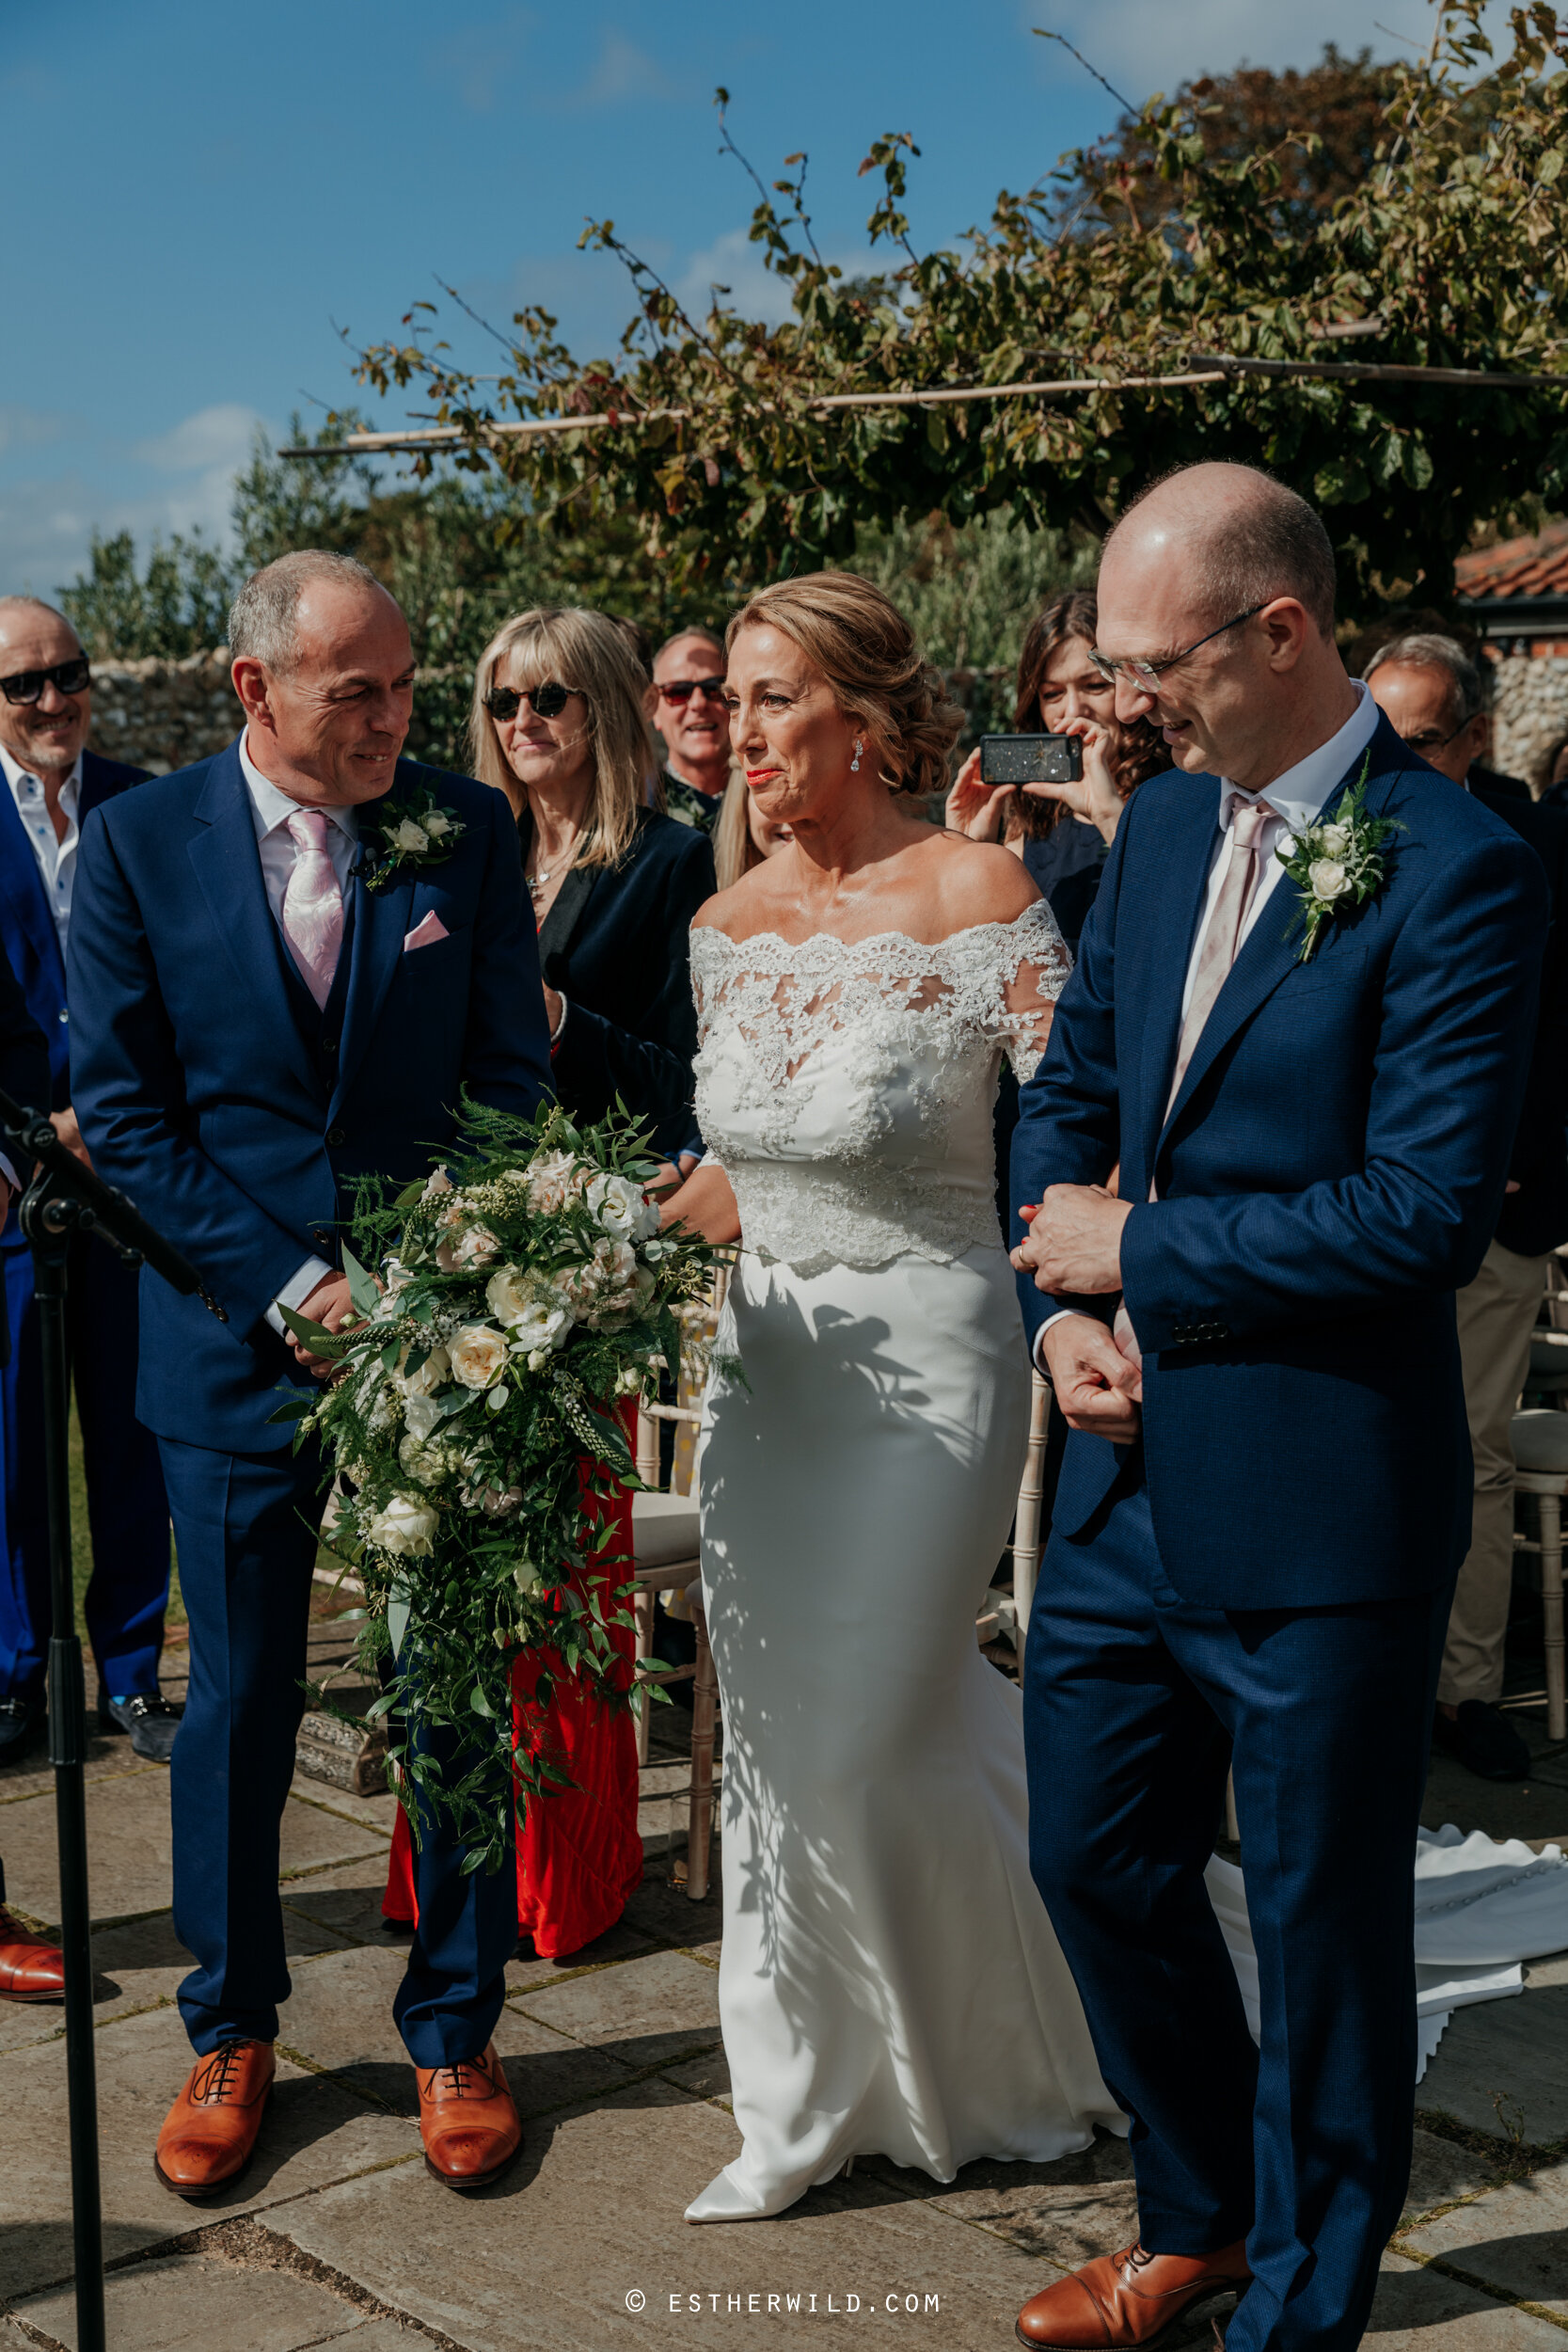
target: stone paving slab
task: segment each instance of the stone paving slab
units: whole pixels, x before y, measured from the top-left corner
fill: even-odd
[[[924,2197],[935,2210],[1001,2236],[1022,2253],[1069,2267],[1130,2244],[1136,2236],[1136,2198],[1130,2153],[1124,2141],[1098,2129],[1091,2149],[1046,2165],[983,2162],[963,2167],[952,2186],[936,2187],[921,2174],[876,2162],[873,2168],[899,2185],[906,2198]]]
[[[560,1985],[530,1988],[513,1997],[513,2003],[530,2016],[578,2042],[605,2048],[630,2069],[642,2070],[690,2055],[695,2049],[717,2044],[720,2036],[716,1972],[683,1953],[666,1951],[630,1959],[614,1967],[574,1978]]]
[[[1491,2298],[1431,2267],[1423,2267],[1388,2253],[1385,2258],[1364,2344],[1369,2352],[1561,2352],[1563,2332],[1552,2323]]]
[[[115,2352],[212,2352],[214,2345],[250,2352],[299,2352],[300,2347],[336,2343],[352,2334],[356,2352],[368,2352],[366,2314],[313,2280],[280,2270],[247,2271],[210,2256],[190,2254],[147,2261],[108,2276],[105,2296],[105,2334]],[[73,2299],[69,2291],[27,2298],[17,2306],[20,2316],[55,2342],[75,2352],[77,2342]]]
[[[1418,2126],[1415,2132],[1411,2177],[1402,2211],[1402,2230],[1435,2208],[1499,2185],[1505,2176],[1495,2160]]]
[[[95,1784],[87,1794],[89,1890],[94,1921],[168,1908],[172,1900],[172,1850],[166,1769],[143,1763],[137,1771],[108,1776]],[[0,1856],[5,1862],[8,1899],[35,1919],[55,1924],[59,1917],[56,1811],[51,1775],[50,1784],[33,1797],[0,1809]]]
[[[1449,2267],[1481,2286],[1537,2304],[1568,2322],[1568,2164],[1545,2169],[1490,2190],[1409,2233],[1401,2241],[1402,2248],[1417,2254],[1441,2258]]]
[[[1532,1964],[1526,1994],[1456,2010],[1416,2093],[1418,2113],[1441,2113],[1468,2127],[1506,2139],[1511,2133],[1539,2147],[1568,2139],[1568,1969],[1560,1981],[1546,1981]]]
[[[284,2062],[271,2099],[255,2161],[241,2183],[195,2208],[161,2186],[152,2169],[157,2130],[192,2061],[178,2011],[164,2008],[106,2026],[95,2038],[106,2259],[110,2261],[230,2215],[264,2207],[370,2168],[419,2155],[417,2130],[404,2119],[378,2111],[329,2079]],[[70,2169],[66,2125],[66,2053],[63,2040],[8,2054],[0,2070],[0,2297],[59,2282],[71,2272]]]
[[[561,2352],[562,2348],[750,2344],[768,2320],[767,2296],[800,2295],[802,2308],[789,2318],[789,2341],[841,2340],[848,2316],[872,2343],[925,2342],[935,2352],[994,2352],[1009,2342],[1017,2310],[1048,2274],[997,2236],[964,2225],[874,2179],[858,2177],[839,2195],[818,2192],[779,2221],[687,2229],[680,2210],[734,2151],[733,2127],[712,2108],[659,2084],[645,2084],[527,2134],[523,2161],[496,2189],[431,2209],[441,2190],[412,2169],[328,2191],[272,2215],[267,2224],[325,2263],[348,2269],[372,2291],[476,2352]],[[873,2332],[870,2305],[914,2294],[919,2316],[879,2312]]]

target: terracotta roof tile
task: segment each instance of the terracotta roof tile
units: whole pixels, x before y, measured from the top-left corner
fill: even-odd
[[[1550,524],[1537,536],[1517,538],[1459,558],[1455,567],[1457,594],[1466,601],[1486,598],[1541,597],[1568,595],[1568,521]]]

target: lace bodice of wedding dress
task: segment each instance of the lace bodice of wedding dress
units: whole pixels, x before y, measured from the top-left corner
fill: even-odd
[[[909,1251],[939,1263],[1001,1242],[995,1209],[991,1114],[1002,1052],[1025,1080],[1043,1051],[1053,1008],[1070,969],[1070,957],[1043,898],[1011,923],[980,924],[929,946],[892,931],[849,944],[825,933],[796,945],[767,931],[738,943],[706,926],[691,932],[691,967],[702,1046],[695,1062],[698,1123],[710,1158],[722,1166],[735,1189],[747,1250],[806,1276],[837,1264],[874,1269]]]

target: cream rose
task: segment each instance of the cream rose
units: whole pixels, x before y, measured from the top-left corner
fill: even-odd
[[[1342,861],[1351,847],[1351,834],[1349,829],[1338,824],[1331,824],[1322,828],[1321,838],[1323,850],[1328,858]]]
[[[451,1362],[447,1350],[437,1344],[430,1349],[419,1370],[411,1374],[404,1372],[401,1367],[407,1362],[410,1350],[404,1347],[396,1382],[405,1397],[431,1396],[451,1378]]]
[[[390,837],[392,847],[400,852],[419,853],[428,850],[431,845],[429,834],[412,818],[404,818],[399,823]]]
[[[399,1463],[424,1487],[432,1486],[450,1475],[455,1467],[454,1450],[450,1447],[428,1442],[410,1431],[399,1443]]]
[[[500,1254],[501,1246],[496,1235],[483,1224],[475,1224],[463,1232],[451,1248],[456,1268],[478,1267],[493,1263]]]
[[[645,1200],[641,1186],[625,1176],[600,1174],[588,1186],[587,1199],[589,1209],[608,1234],[620,1241],[646,1237],[658,1230],[659,1210]]]
[[[427,1181],[420,1197],[421,1205],[443,1194],[451,1193],[454,1189],[444,1164],[436,1167]]]
[[[423,830],[432,841],[439,841],[451,831],[451,820],[439,809],[432,808],[425,813],[423,819]]]
[[[1333,901],[1350,887],[1348,875],[1342,863],[1330,858],[1313,861],[1308,867],[1308,881],[1314,896],[1323,901]]]
[[[537,1213],[547,1214],[559,1210],[570,1196],[582,1190],[584,1170],[570,1153],[557,1151],[539,1154],[531,1162],[527,1172],[530,1204]]]
[[[394,1493],[383,1509],[372,1517],[366,1530],[367,1540],[374,1547],[396,1557],[430,1557],[439,1517],[437,1509],[422,1497]]]
[[[453,1377],[462,1385],[477,1391],[486,1389],[498,1378],[506,1364],[508,1349],[505,1335],[494,1327],[471,1324],[460,1327],[451,1339],[449,1351]]]

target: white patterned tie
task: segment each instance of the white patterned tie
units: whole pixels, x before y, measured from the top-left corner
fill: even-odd
[[[331,990],[342,942],[344,914],[341,888],[326,844],[328,818],[321,810],[303,809],[287,819],[287,828],[297,850],[282,903],[282,928],[292,954],[318,1007],[324,1009]]]

